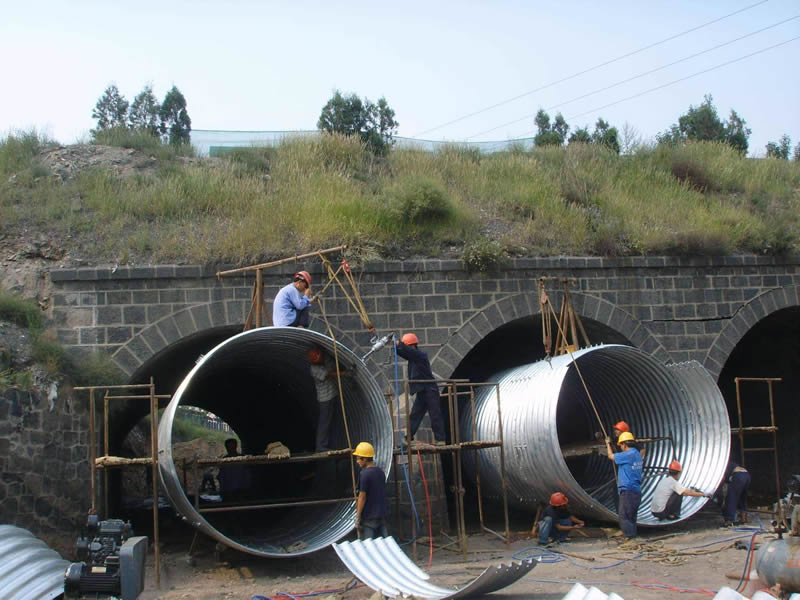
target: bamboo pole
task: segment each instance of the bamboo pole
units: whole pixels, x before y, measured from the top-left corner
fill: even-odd
[[[216,272],[217,277],[247,272],[277,266],[291,262],[326,254],[347,249],[347,244],[316,251],[269,262],[238,268]]]

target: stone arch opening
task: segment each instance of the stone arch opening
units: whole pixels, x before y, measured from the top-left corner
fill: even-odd
[[[727,403],[732,428],[738,425],[735,378],[781,377],[784,381],[773,384],[775,419],[778,427],[777,442],[781,486],[793,474],[800,473],[800,414],[797,403],[797,391],[800,387],[800,306],[787,306],[773,311],[751,325],[733,346],[719,374],[718,385]],[[774,501],[776,484],[773,452],[750,452],[745,455],[746,465],[752,476],[751,492],[767,501]],[[740,382],[743,412],[744,426],[769,425],[768,384],[759,382]],[[745,447],[768,447],[772,445],[771,435],[752,434],[745,437]],[[738,436],[732,436],[731,459],[741,463],[741,456]],[[764,311],[763,302],[769,300],[763,299],[748,311],[758,315]],[[729,327],[741,328],[741,324],[730,323]]]

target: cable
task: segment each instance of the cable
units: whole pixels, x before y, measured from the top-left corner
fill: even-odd
[[[417,455],[425,493],[427,508],[427,512],[429,535],[429,559],[427,568],[428,572],[432,566],[433,550],[432,517],[430,500],[429,496],[426,476],[425,476],[423,463],[421,457],[421,453],[419,449],[417,451]]]
[[[800,14],[771,25],[698,52],[684,57],[680,59],[616,82],[557,104],[544,108],[545,111],[550,111],[554,109],[605,91],[675,65],[697,57],[712,51],[731,44],[799,18]],[[469,140],[522,121],[535,117],[536,113],[531,113],[502,124],[469,136],[464,139]]]
[[[534,89],[490,106],[465,115],[429,129],[417,133],[411,137],[418,137],[501,106],[537,92],[575,78],[579,76],[629,57],[710,25],[765,3],[770,0],[763,0],[697,26],[617,57]]]

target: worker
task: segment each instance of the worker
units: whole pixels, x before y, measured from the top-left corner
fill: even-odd
[[[356,508],[355,526],[360,529],[360,539],[370,539],[376,537],[388,537],[388,531],[385,522],[387,511],[385,492],[385,485],[386,479],[384,471],[374,463],[374,448],[369,442],[360,442],[353,453],[360,469],[358,477],[358,494]]]
[[[549,539],[551,536],[554,544],[567,540],[569,532],[584,526],[584,522],[578,518],[569,514],[567,509],[568,499],[562,492],[556,492],[551,495],[549,504],[543,511],[540,519],[538,523],[538,541],[541,546],[547,546]]]
[[[629,432],[622,432],[618,438],[617,443],[621,451],[615,454],[610,443],[610,439],[606,438],[607,458],[614,461],[618,467],[618,482],[619,504],[618,509],[621,530],[626,539],[636,538],[637,532],[636,525],[639,507],[641,500],[641,489],[643,461],[640,452],[636,449],[633,435]]]
[[[336,405],[333,401],[338,395],[339,388],[338,381],[338,376],[347,376],[347,372],[340,368],[337,374],[335,361],[328,355],[323,353],[321,349],[315,346],[308,350],[307,355],[310,365],[310,371],[315,383],[319,413],[316,436],[315,452],[324,452],[329,450],[329,435],[330,425]]]
[[[273,325],[308,328],[310,320],[310,307],[312,302],[311,293],[311,275],[306,271],[298,271],[293,277],[292,283],[288,284],[279,290],[273,301]]]
[[[613,439],[618,439],[621,434],[625,432],[630,432],[630,428],[625,421],[618,421],[613,427]]]
[[[408,378],[411,382],[409,386],[409,394],[416,394],[410,414],[409,433],[410,438],[407,442],[413,439],[426,412],[429,414],[436,445],[446,445],[446,436],[440,401],[439,391],[434,379],[427,353],[418,349],[419,338],[413,333],[407,333],[399,340],[395,340],[397,354],[408,361]]]
[[[242,464],[224,464],[219,467],[218,479],[220,483],[220,491],[224,501],[234,501],[244,499],[251,485],[251,475],[247,466]],[[229,438],[225,440],[226,453],[222,458],[230,458],[240,456],[238,449],[238,443],[236,438]]]
[[[732,525],[738,525],[745,520],[745,514],[747,510],[747,493],[751,480],[751,476],[747,470],[733,461],[730,461],[726,470],[727,492],[723,509],[723,514],[724,520],[723,527],[729,527]]]
[[[683,468],[677,460],[672,460],[668,467],[668,475],[661,480],[654,491],[650,509],[653,515],[660,520],[676,520],[680,515],[683,496],[702,497],[710,498],[712,494],[688,489],[677,483]]]

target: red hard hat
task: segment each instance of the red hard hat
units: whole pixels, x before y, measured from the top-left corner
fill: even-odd
[[[678,472],[682,471],[682,467],[680,463],[676,460],[672,460],[670,464],[669,465],[668,470],[673,471],[678,471]]]
[[[418,337],[413,333],[407,333],[402,336],[401,340],[403,344],[408,345],[413,345],[419,343]]]
[[[623,421],[621,421],[614,425],[614,429],[616,429],[620,431],[621,432],[625,432],[630,431],[630,429],[627,423]]]
[[[317,364],[322,362],[322,352],[317,348],[310,348],[307,353],[308,360],[312,363]]]
[[[550,500],[550,504],[557,507],[567,505],[568,501],[567,497],[561,492],[556,492],[551,495]]]
[[[303,270],[304,271],[298,271],[294,276],[295,281],[299,278],[304,280],[306,284],[310,287],[312,282],[312,278],[308,272]]]

